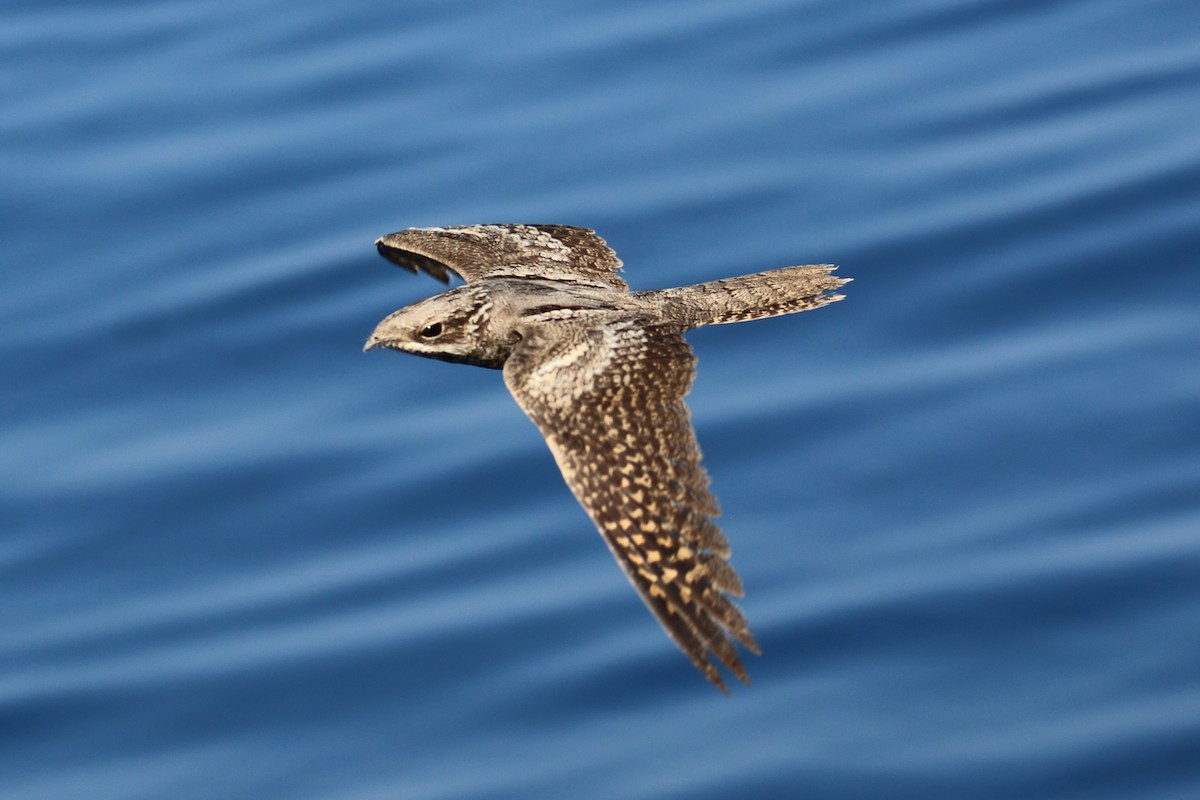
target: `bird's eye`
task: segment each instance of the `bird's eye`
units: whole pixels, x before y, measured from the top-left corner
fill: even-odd
[[[442,334],[443,326],[439,321],[426,326],[419,331],[420,336],[425,339],[432,339],[437,337]]]

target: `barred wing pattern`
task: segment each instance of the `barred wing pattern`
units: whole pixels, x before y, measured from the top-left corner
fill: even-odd
[[[542,432],[569,487],[587,511],[634,587],[677,645],[717,688],[728,691],[710,653],[744,683],[749,682],[733,641],[758,654],[759,649],[740,610],[726,595],[742,596],[741,580],[727,562],[728,542],[710,517],[718,514],[684,398],[695,376],[695,358],[679,327],[604,312],[576,313],[567,319],[552,312],[528,319],[519,329],[523,337],[503,369],[509,391]]]
[[[590,229],[563,225],[493,224],[411,229],[385,235],[376,241],[377,250],[387,259],[413,273],[423,271],[443,282],[448,282],[451,273],[471,282],[490,277],[524,277],[562,281],[626,291],[628,287],[616,274],[623,264],[600,236]]]

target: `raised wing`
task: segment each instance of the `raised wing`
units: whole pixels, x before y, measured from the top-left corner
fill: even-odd
[[[414,273],[423,271],[446,283],[452,272],[468,282],[490,277],[520,277],[549,279],[605,287],[625,291],[628,287],[616,273],[621,267],[621,262],[600,236],[590,229],[558,225],[495,224],[437,228],[415,228],[389,234],[376,240],[377,249],[385,258]]]
[[[742,595],[741,581],[727,562],[729,545],[711,517],[720,513],[700,461],[701,455],[683,398],[694,379],[695,357],[678,329],[598,312],[568,321],[531,319],[521,330],[523,338],[504,368],[505,381],[514,397],[543,433],[566,481],[595,524],[640,596],[683,652],[721,691],[728,691],[710,653],[744,683],[749,681],[733,642],[737,641],[756,654],[760,652],[744,616],[725,594]]]

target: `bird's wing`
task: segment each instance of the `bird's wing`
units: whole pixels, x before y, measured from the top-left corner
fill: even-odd
[[[743,682],[749,682],[733,642],[737,641],[756,654],[759,650],[741,611],[725,595],[742,596],[741,581],[728,562],[728,542],[711,518],[718,514],[684,398],[695,376],[695,357],[678,328],[599,313],[575,320],[531,321],[520,329],[523,337],[504,367],[505,381],[513,396],[542,432],[567,483],[593,521],[645,603],[684,653],[722,692],[727,690],[710,653]]]
[[[450,272],[469,282],[491,277],[517,277],[549,279],[610,288],[625,291],[628,287],[616,273],[621,267],[621,262],[600,236],[590,229],[558,225],[493,224],[438,228],[415,228],[385,235],[376,241],[377,250],[387,259],[412,272],[424,271],[443,282],[448,282]]]

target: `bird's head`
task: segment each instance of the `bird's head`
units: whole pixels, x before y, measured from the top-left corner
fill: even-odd
[[[364,351],[384,347],[440,360],[501,369],[519,338],[514,332],[505,335],[494,327],[491,313],[493,305],[486,291],[469,285],[459,287],[403,308],[389,315],[378,324],[364,345]]]

